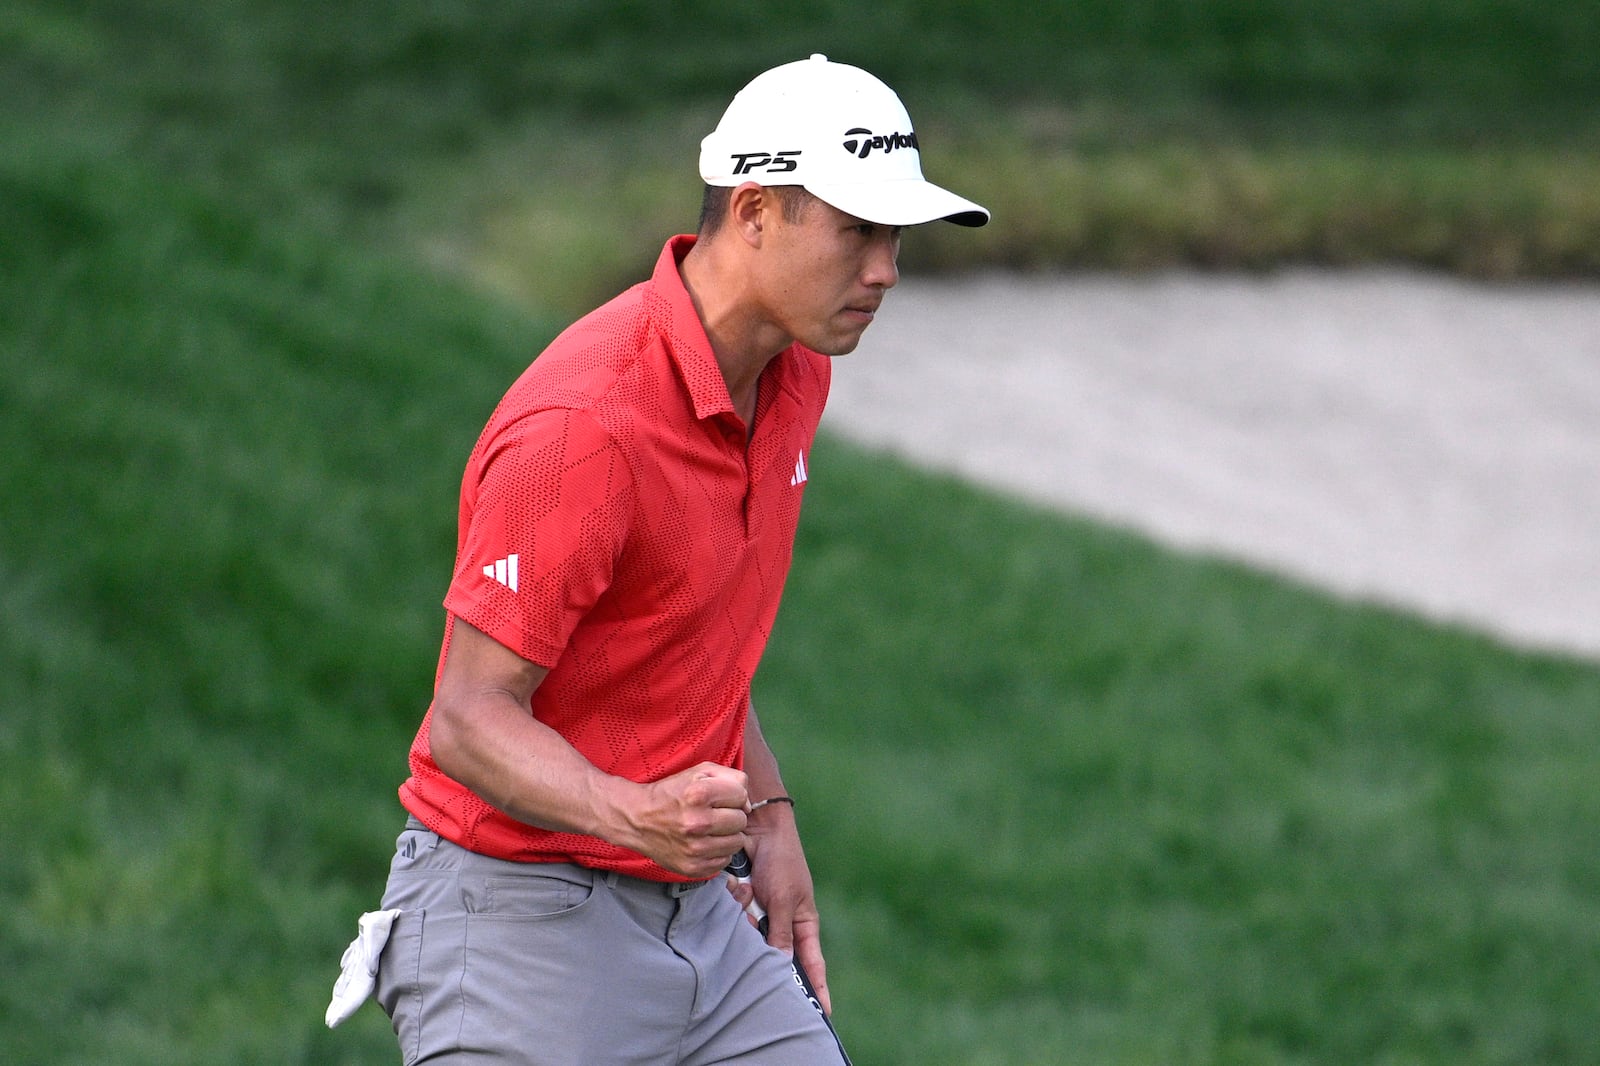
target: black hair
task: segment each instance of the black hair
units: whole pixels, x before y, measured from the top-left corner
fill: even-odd
[[[707,243],[720,231],[728,213],[734,187],[705,185],[698,227],[699,240]],[[791,223],[799,222],[816,198],[801,186],[793,185],[778,185],[765,187],[777,196],[784,220]]]

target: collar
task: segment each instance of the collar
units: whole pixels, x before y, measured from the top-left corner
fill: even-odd
[[[694,235],[678,235],[667,241],[656,263],[649,287],[649,309],[651,318],[666,337],[668,353],[693,402],[696,418],[705,419],[733,411],[731,398],[701,321],[679,273],[680,262],[697,241]]]
[[[680,275],[680,263],[697,241],[695,235],[679,235],[667,240],[655,265],[648,288],[647,305],[651,318],[667,339],[668,353],[693,402],[696,417],[703,420],[723,414],[735,414],[725,379],[715,357],[701,321]],[[791,349],[780,353],[768,364],[767,371],[775,376],[775,384],[787,391]]]

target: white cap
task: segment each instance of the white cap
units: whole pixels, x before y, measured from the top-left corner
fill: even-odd
[[[844,213],[881,225],[906,226],[942,219],[966,226],[982,226],[990,219],[988,210],[925,180],[920,165],[920,150],[909,116],[898,96],[878,78],[856,67],[829,61],[816,53],[810,59],[781,65],[757,76],[734,97],[715,130],[702,140],[699,168],[702,179],[711,186],[734,187],[750,180],[763,185],[798,185]]]

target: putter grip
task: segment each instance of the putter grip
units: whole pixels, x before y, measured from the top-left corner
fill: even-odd
[[[741,849],[733,855],[725,868],[725,872],[737,882],[743,884],[749,884],[753,871],[753,865],[747,853]],[[745,909],[746,913],[756,921],[759,933],[765,938],[768,932],[769,923],[767,915],[759,903],[752,899]]]

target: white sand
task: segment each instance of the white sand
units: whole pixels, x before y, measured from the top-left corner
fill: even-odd
[[[1172,274],[1148,278],[995,276],[956,280],[904,279],[854,355],[836,362],[834,391],[823,426],[840,435],[1072,511],[1131,527],[1175,547],[1241,559],[1349,596],[1372,599],[1494,632],[1510,643],[1600,657],[1600,285],[1487,285],[1398,271],[1343,273],[1295,271],[1261,277]]]

